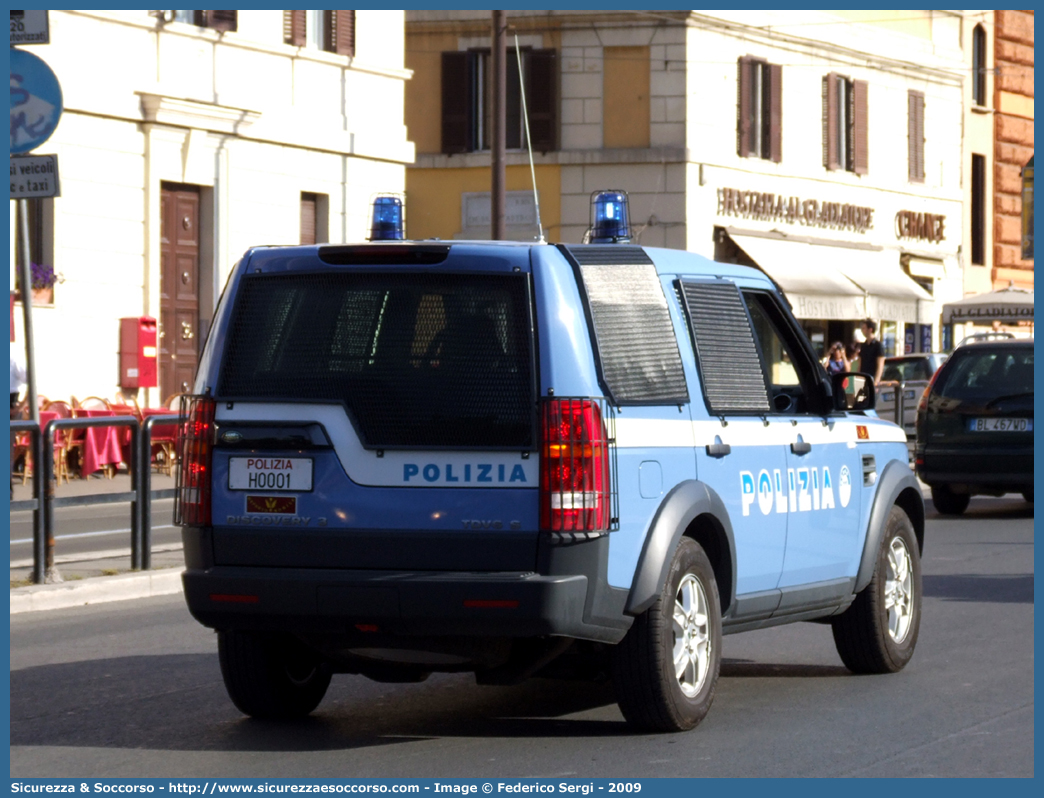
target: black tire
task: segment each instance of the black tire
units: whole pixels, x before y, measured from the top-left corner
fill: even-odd
[[[683,537],[674,555],[663,591],[652,606],[636,618],[624,639],[614,648],[612,668],[616,696],[623,715],[632,726],[649,731],[676,732],[694,728],[706,715],[713,700],[721,663],[721,618],[720,603],[713,569],[702,547],[690,539]],[[697,634],[697,649],[702,646],[704,655],[698,659],[705,664],[705,669],[687,668],[682,676],[689,680],[693,695],[687,695],[675,670],[676,639],[682,627],[674,622],[675,606],[684,582],[687,597],[706,601],[705,622],[692,624],[690,631]],[[688,637],[678,642],[692,644],[693,638]]]
[[[319,657],[290,635],[225,630],[218,633],[218,645],[220,665],[227,692],[235,706],[246,715],[264,719],[286,719],[302,717],[313,711],[323,699],[331,679],[331,673]]]
[[[942,514],[951,515],[962,515],[967,508],[971,498],[969,494],[962,494],[954,493],[948,485],[932,485],[931,490],[932,501],[937,511]]]
[[[1025,501],[1032,504],[1034,503],[1034,491],[1032,488],[1022,492],[1022,495]]]
[[[902,669],[912,657],[918,637],[921,612],[922,581],[919,550],[912,523],[902,508],[894,506],[889,514],[871,582],[857,596],[852,605],[832,622],[835,645],[844,665],[854,673],[894,673]],[[890,582],[910,598],[905,604],[908,611],[892,617],[888,604]],[[894,547],[905,549],[908,579],[890,580],[896,565],[888,558]],[[889,621],[896,623],[903,614],[909,619],[905,627],[899,622],[893,632]]]

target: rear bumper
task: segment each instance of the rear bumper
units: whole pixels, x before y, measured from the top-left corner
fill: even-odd
[[[502,573],[366,571],[221,567],[186,571],[182,577],[189,610],[200,623],[213,628],[356,634],[361,627],[390,634],[435,636],[524,637],[551,635],[611,642],[621,640],[629,623],[606,625],[585,620],[589,581],[586,575],[543,576],[531,573]]]
[[[985,488],[1007,488],[1020,490],[1033,486],[1033,447],[994,448],[984,449],[954,449],[931,447],[918,447],[916,454],[916,473],[921,480],[930,485],[945,484],[954,485],[981,486]]]

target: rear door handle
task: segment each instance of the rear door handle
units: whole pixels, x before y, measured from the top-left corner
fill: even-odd
[[[706,451],[708,456],[715,457],[723,457],[731,453],[731,445],[724,443],[715,443],[706,445]]]
[[[803,455],[808,453],[811,451],[812,447],[811,443],[803,441],[799,441],[791,444],[790,447],[792,452],[796,455]]]

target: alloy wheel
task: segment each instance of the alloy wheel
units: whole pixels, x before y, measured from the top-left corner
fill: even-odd
[[[900,537],[896,537],[890,542],[886,557],[888,569],[884,588],[885,608],[888,614],[888,633],[895,643],[902,643],[906,638],[911,626],[914,603],[913,586],[913,578],[910,553],[904,540]]]
[[[711,660],[711,643],[708,619],[708,601],[702,583],[690,572],[682,578],[676,594],[673,618],[674,639],[673,654],[675,674],[684,695],[692,699],[701,691],[707,678]]]

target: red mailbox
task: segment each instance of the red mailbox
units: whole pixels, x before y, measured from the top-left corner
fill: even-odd
[[[155,318],[144,316],[120,319],[120,376],[119,383],[121,388],[132,389],[158,387],[157,349],[157,323]]]

